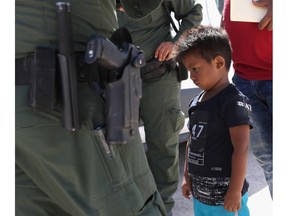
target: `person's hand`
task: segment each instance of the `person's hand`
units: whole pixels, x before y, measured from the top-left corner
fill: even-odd
[[[160,61],[163,61],[168,60],[174,57],[172,55],[173,47],[174,43],[172,42],[162,42],[157,48],[155,52],[155,56],[154,57]]]
[[[190,178],[188,177],[183,176],[182,187],[182,194],[185,198],[189,200],[192,193],[191,182]]]
[[[262,30],[265,28],[270,31],[274,30],[273,29],[272,14],[273,9],[272,0],[252,0],[253,4],[256,6],[263,7],[267,7],[267,12],[263,18],[260,21],[258,25],[258,27],[261,31]]]
[[[228,189],[228,190],[224,198],[224,209],[231,212],[235,212],[239,210],[240,210],[241,206],[241,201],[242,197],[241,193],[232,191]]]

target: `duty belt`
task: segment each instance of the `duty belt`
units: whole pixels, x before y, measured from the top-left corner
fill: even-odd
[[[15,60],[15,85],[28,85],[30,90],[29,95],[29,103],[33,109],[48,112],[60,108],[65,115],[71,113],[71,112],[64,110],[71,107],[69,105],[73,98],[76,105],[78,104],[77,93],[77,86],[69,86],[70,83],[63,82],[63,76],[66,77],[65,73],[61,72],[61,66],[55,50],[50,48],[36,47],[34,52],[26,56],[26,57]],[[86,64],[84,61],[84,52],[73,53],[73,64],[75,63],[76,72],[75,81],[79,83],[80,82],[98,81],[100,76],[97,72],[97,64]],[[68,88],[75,92],[75,96],[70,95],[64,90]],[[68,70],[73,66],[68,64]],[[69,123],[69,121],[64,121],[64,125]],[[69,128],[74,131],[74,127],[64,127]],[[65,100],[69,102],[67,106]]]
[[[18,85],[30,85],[32,80],[32,72],[34,66],[35,68],[35,54],[34,52],[22,58],[15,59],[15,84]],[[88,82],[88,77],[89,77],[93,76],[88,73],[92,74],[93,68],[93,66],[85,63],[84,60],[84,52],[77,52],[76,51],[75,56],[77,71],[78,75],[77,73],[78,82]],[[56,76],[58,76],[59,64],[58,66],[56,55],[55,58],[55,62],[56,62],[55,66]],[[48,59],[44,59],[42,60],[46,60]]]

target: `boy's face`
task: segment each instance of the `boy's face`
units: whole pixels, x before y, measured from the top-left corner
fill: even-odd
[[[228,74],[225,68],[225,62],[222,56],[216,56],[210,63],[205,60],[201,55],[194,53],[190,53],[185,56],[183,56],[182,60],[187,70],[189,70],[190,74],[190,78],[194,83],[195,85],[204,90],[207,91],[211,90],[221,84],[228,79]]]

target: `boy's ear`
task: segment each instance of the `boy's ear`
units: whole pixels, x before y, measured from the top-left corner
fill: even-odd
[[[218,55],[219,56],[216,56],[214,60],[216,65],[217,69],[219,69],[223,67],[225,67],[225,60],[222,56]]]

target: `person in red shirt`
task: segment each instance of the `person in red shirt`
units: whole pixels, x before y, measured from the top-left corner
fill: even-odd
[[[232,79],[237,88],[249,98],[252,106],[252,116],[254,120],[254,128],[251,132],[251,149],[257,160],[263,169],[270,192],[272,198],[273,196],[273,191],[272,187],[273,181],[273,175],[272,154],[273,150],[272,137],[272,118],[273,120],[272,107],[273,66],[272,55],[272,31],[273,27],[272,16],[272,0],[253,0],[253,4],[257,6],[267,7],[267,13],[261,20],[259,23],[253,22],[249,22],[231,21],[230,16],[230,0],[225,0],[222,16],[222,27],[224,27],[229,36],[232,48],[232,56],[234,71],[234,75]]]

